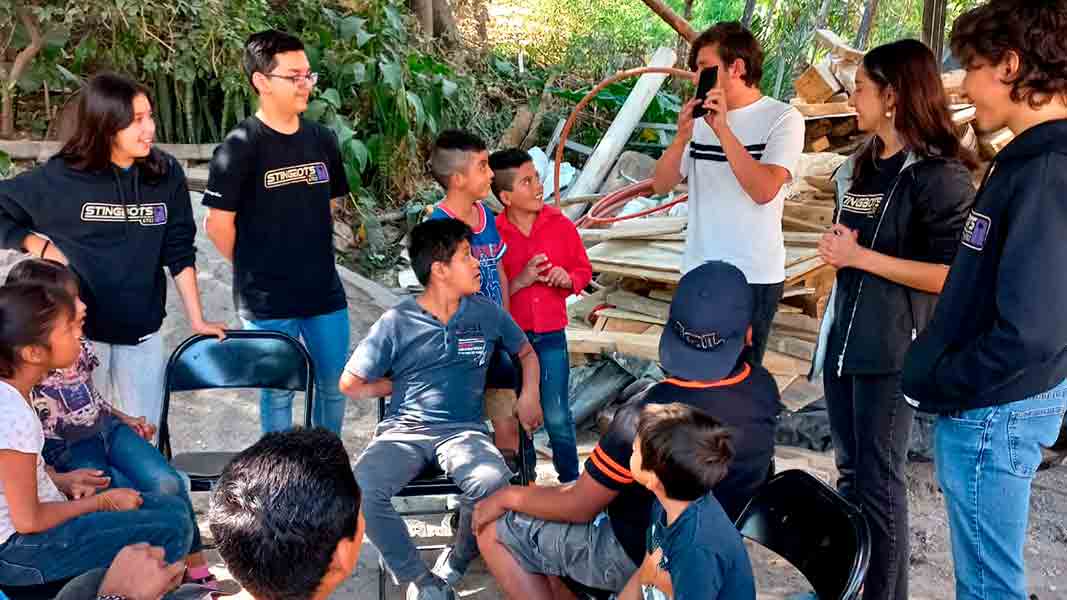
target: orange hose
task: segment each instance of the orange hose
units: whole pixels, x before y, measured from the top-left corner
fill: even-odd
[[[554,170],[554,196],[557,206],[561,203],[560,180],[560,174],[565,144],[571,129],[575,122],[579,113],[598,93],[609,85],[620,80],[642,75],[648,73],[661,73],[691,79],[693,75],[689,71],[668,67],[641,67],[620,72],[615,75],[604,80],[583,97],[575,107],[566,122],[562,130],[556,151]]]

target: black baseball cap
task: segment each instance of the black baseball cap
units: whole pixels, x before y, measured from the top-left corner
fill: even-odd
[[[720,261],[711,261],[703,264],[685,274],[680,281],[669,310],[669,317],[660,341],[659,354],[662,368],[672,376],[693,381],[715,381],[725,378],[732,372],[744,348],[753,310],[753,294],[743,273],[733,265]]]

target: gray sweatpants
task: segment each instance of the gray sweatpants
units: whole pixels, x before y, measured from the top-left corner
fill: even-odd
[[[459,525],[454,544],[452,560],[455,565],[466,565],[478,556],[477,540],[472,529],[472,514],[475,503],[508,484],[512,474],[484,428],[462,427],[411,427],[382,425],[355,465],[354,472],[363,494],[362,508],[366,524],[366,535],[380,551],[385,563],[399,584],[406,584],[417,579],[430,569],[421,559],[404,522],[392,504],[391,498],[431,464],[437,465],[461,488]]]

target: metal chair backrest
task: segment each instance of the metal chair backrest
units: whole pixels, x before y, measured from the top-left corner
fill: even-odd
[[[825,483],[805,471],[793,469],[775,475],[758,491],[737,520],[736,526],[743,536],[778,554],[789,562],[804,575],[822,600],[850,600],[858,597],[870,560],[870,534],[866,519],[858,509]]]
[[[221,342],[213,336],[195,335],[185,340],[171,355],[166,368],[160,431],[160,446],[170,458],[168,416],[171,392],[193,391],[210,389],[245,388],[305,391],[305,412],[304,425],[310,428],[314,395],[314,367],[310,354],[298,340],[281,332],[263,331],[227,330],[226,339]]]

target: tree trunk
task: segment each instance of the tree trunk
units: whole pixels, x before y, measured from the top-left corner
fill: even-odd
[[[416,12],[421,27],[425,36],[430,40],[434,37],[434,0],[417,0]]]
[[[447,0],[432,0],[433,4],[434,24],[434,30],[439,38],[449,43],[453,43],[459,41],[459,34],[458,29],[452,8]]]
[[[869,35],[876,17],[879,0],[867,0],[867,2],[856,38],[854,47],[859,50],[865,50],[867,47]]]
[[[756,5],[756,0],[746,0],[745,6],[742,19],[742,24],[747,28],[751,27],[752,20],[753,18]]]
[[[660,0],[642,0],[646,5],[669,25],[681,36],[688,41],[692,41],[696,38],[697,34],[685,19],[681,17],[668,6]]]
[[[12,138],[14,134],[14,99],[17,82],[22,76],[42,47],[43,38],[37,21],[27,8],[21,7],[15,11],[30,37],[30,44],[17,54],[0,95],[2,99],[2,106],[0,106],[0,138]]]
[[[680,35],[677,47],[677,54],[676,67],[682,69],[687,68],[687,62],[689,41],[684,36]],[[694,0],[685,0],[683,18],[686,22],[690,21],[692,14]]]
[[[823,0],[817,18],[815,28],[818,29],[825,27],[828,21],[830,8],[831,8],[832,0]]]

